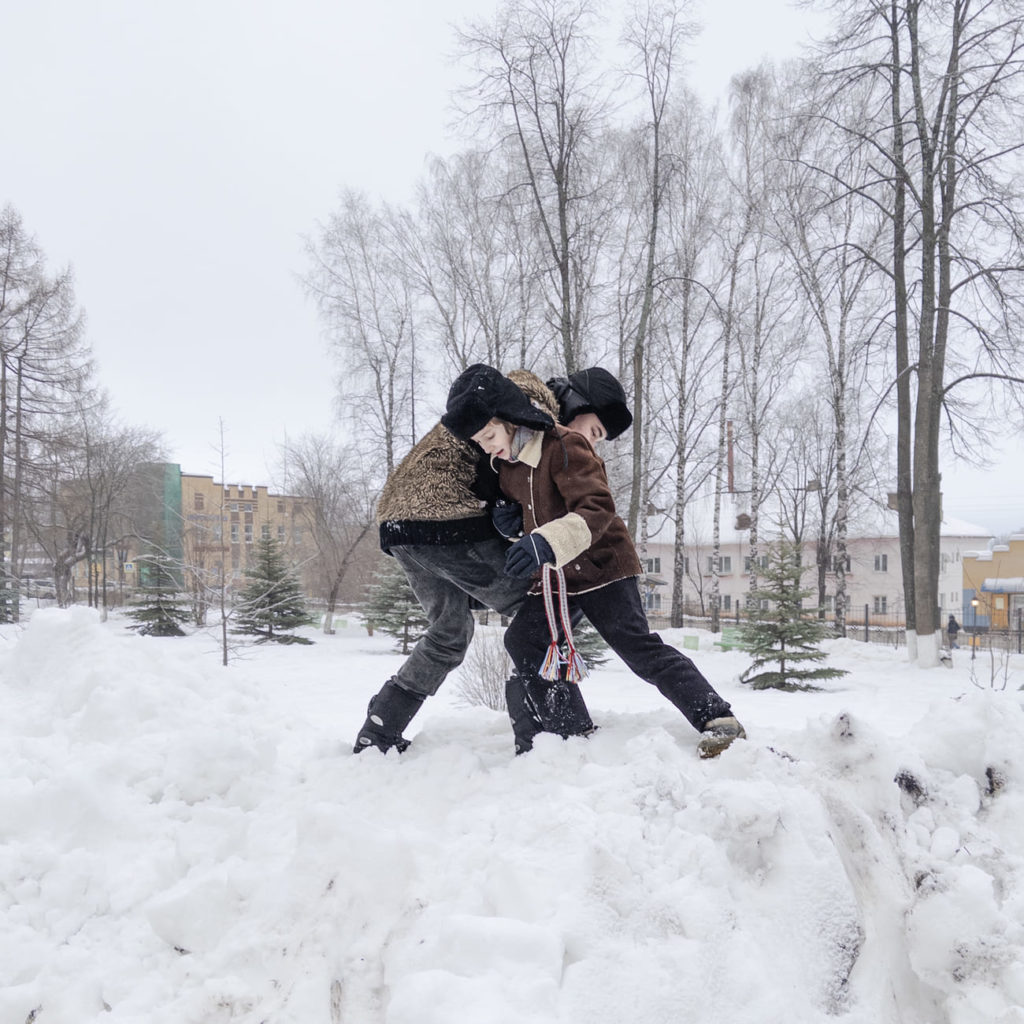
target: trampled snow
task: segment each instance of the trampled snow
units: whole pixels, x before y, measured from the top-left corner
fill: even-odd
[[[828,643],[829,664],[850,671],[818,693],[755,692],[737,682],[747,656],[715,650],[706,634],[693,657],[745,724],[750,738],[711,762],[696,758],[696,733],[667,702],[613,659],[582,683],[599,731],[588,739],[541,738],[531,754],[516,759],[504,714],[460,705],[454,676],[407,730],[414,742],[406,754],[349,753],[368,699],[402,661],[387,637],[371,636],[356,622],[310,647],[250,648],[223,668],[214,638],[143,638],[84,609],[42,610],[0,638],[0,1024],[218,1024],[623,1024],[1023,1024],[1024,1008],[1024,656],[1003,665],[956,650],[953,669],[919,670],[897,651],[843,640]]]

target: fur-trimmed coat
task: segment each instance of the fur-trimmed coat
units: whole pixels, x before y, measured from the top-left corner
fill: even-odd
[[[438,422],[408,453],[390,475],[380,495],[376,510],[381,546],[384,551],[401,544],[457,544],[492,539],[497,535],[491,523],[488,502],[497,496],[497,477],[477,445],[459,440]],[[557,418],[558,404],[553,394],[540,379],[528,371],[516,370],[507,375],[533,403]]]
[[[603,463],[588,440],[579,434],[558,427],[549,433],[536,432],[520,453],[517,462],[501,462],[499,474],[500,485],[504,495],[522,505],[524,534],[536,531],[550,544],[558,567],[565,571],[567,593],[584,593],[621,579],[641,575],[642,567],[625,524],[617,514]]]

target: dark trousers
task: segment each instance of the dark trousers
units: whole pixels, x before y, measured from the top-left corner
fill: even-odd
[[[470,607],[470,598],[506,616],[512,616],[519,607],[530,581],[505,576],[503,572],[507,543],[497,539],[449,545],[397,545],[393,551],[428,619],[428,629],[393,678],[402,689],[424,696],[434,695],[450,672],[462,663],[474,633],[474,621]]]
[[[581,610],[604,640],[635,674],[653,685],[680,710],[699,732],[710,719],[732,715],[730,705],[713,688],[689,659],[650,630],[635,579],[629,578],[569,598],[570,611]],[[538,676],[550,638],[542,597],[528,596],[505,633],[505,646],[519,673],[527,677]]]

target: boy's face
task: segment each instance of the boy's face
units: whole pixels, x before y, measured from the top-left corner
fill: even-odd
[[[597,415],[591,411],[577,416],[566,425],[567,429],[579,433],[588,439],[593,445],[606,438],[607,432]]]
[[[488,456],[508,460],[511,453],[511,442],[514,432],[514,428],[502,420],[492,419],[482,429],[472,436],[472,440],[478,444]]]

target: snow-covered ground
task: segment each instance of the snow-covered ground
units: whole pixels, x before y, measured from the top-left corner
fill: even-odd
[[[831,665],[851,670],[820,693],[753,692],[736,681],[747,657],[713,650],[706,635],[694,658],[744,722],[750,737],[710,763],[696,758],[694,732],[666,701],[613,660],[582,684],[600,730],[589,739],[541,738],[532,754],[515,759],[504,715],[458,704],[454,677],[406,732],[415,739],[407,754],[349,753],[368,698],[401,662],[387,637],[369,636],[356,622],[310,647],[255,648],[224,669],[211,638],[146,639],[81,609],[38,611],[24,629],[5,628],[0,648],[0,1024],[217,1024],[624,1024],[890,1024],[1022,1024],[1024,1013],[1024,658],[1014,657],[1006,689],[992,689],[990,664],[957,650],[953,669],[918,670],[897,652],[843,640],[828,645]]]

